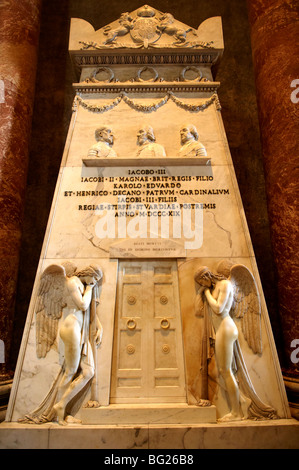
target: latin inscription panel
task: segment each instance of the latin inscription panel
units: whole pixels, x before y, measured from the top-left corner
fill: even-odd
[[[64,168],[56,210],[56,216],[52,229],[47,257],[52,258],[60,257],[97,256],[122,258],[131,257],[175,257],[204,256],[211,253],[211,246],[217,256],[248,256],[248,250],[239,215],[239,205],[231,177],[229,166],[183,166],[164,167],[70,167]]]

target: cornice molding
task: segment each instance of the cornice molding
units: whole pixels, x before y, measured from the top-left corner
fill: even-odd
[[[74,83],[73,87],[77,93],[84,94],[109,93],[120,93],[124,92],[135,93],[145,93],[159,92],[163,93],[170,92],[193,92],[216,93],[220,86],[220,82],[198,82],[194,83],[180,82],[159,82],[155,83],[151,82],[140,82],[142,83],[134,82],[130,83],[126,82],[122,83],[118,82],[114,83],[110,83],[100,82],[96,83],[88,82],[82,82],[80,83]]]

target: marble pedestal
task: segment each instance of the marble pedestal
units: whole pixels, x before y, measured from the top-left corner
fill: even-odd
[[[132,456],[136,450],[159,449],[175,449],[179,450],[202,449],[299,449],[299,422],[292,419],[282,419],[280,420],[259,422],[246,420],[241,422],[222,424],[211,424],[211,423],[196,425],[153,424],[149,425],[70,425],[63,427],[53,423],[41,425],[30,425],[11,423],[1,423],[0,428],[0,449],[75,449],[132,450]]]

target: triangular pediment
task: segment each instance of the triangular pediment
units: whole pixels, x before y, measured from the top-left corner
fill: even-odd
[[[189,26],[175,19],[171,13],[164,13],[155,9],[148,5],[145,5],[131,12],[124,12],[113,22],[95,31],[92,25],[84,20],[73,18],[71,25],[70,43],[69,47],[70,51],[79,50],[90,50],[137,49],[159,48],[166,49],[170,48],[215,49],[223,49],[222,28],[220,17],[211,18],[205,21],[196,29]]]

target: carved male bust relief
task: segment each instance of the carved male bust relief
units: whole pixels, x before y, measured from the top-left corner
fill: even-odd
[[[199,136],[197,130],[195,126],[191,124],[181,126],[183,127],[180,129],[181,145],[182,145],[179,152],[179,156],[184,157],[207,157],[207,152],[205,148],[202,143],[198,141]]]
[[[95,130],[95,138],[97,142],[89,149],[88,154],[88,158],[101,157],[117,157],[116,152],[112,148],[114,141],[114,136],[111,129],[107,126],[103,126]]]
[[[155,142],[156,140],[153,128],[150,126],[144,126],[137,132],[137,144],[139,147],[137,154],[138,157],[167,157],[163,146]]]

